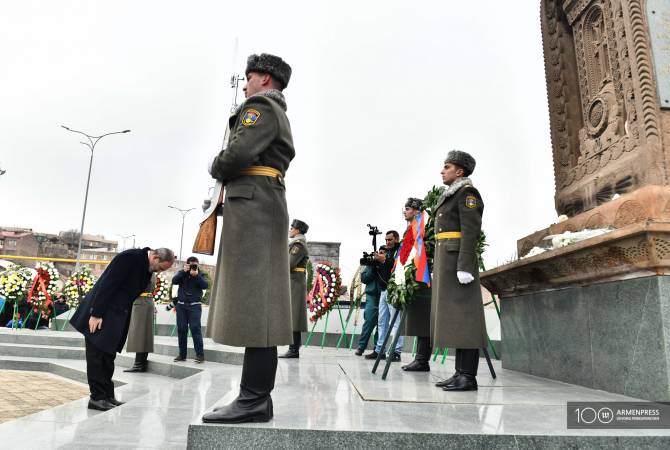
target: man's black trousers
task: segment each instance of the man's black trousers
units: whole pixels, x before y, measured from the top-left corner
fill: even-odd
[[[98,349],[87,340],[85,342],[87,369],[87,377],[92,400],[98,400],[114,398],[114,387],[112,379],[114,371],[114,361],[117,353],[109,354]]]

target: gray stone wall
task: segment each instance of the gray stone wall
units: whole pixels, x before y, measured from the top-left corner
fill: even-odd
[[[530,374],[653,401],[670,401],[670,276],[654,276],[551,291],[501,299],[502,338],[506,344],[502,360],[504,368],[525,372]]]
[[[320,262],[327,262],[338,268],[339,266],[339,259],[341,242],[329,242],[309,241],[308,239],[307,245],[310,256],[310,259],[313,265]]]

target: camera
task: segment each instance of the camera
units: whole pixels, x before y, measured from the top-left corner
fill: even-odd
[[[190,264],[190,270],[192,271],[196,270],[197,272],[198,268],[198,264]]]
[[[374,241],[373,245],[376,251],[376,235],[378,235],[382,234],[381,231],[379,231],[378,227],[367,224],[367,226],[369,229],[368,234],[371,236],[373,236],[373,241]]]
[[[376,264],[376,262],[374,258],[375,253],[373,252],[370,253],[364,252],[362,257],[359,261],[360,265],[367,266],[371,266]]]
[[[363,251],[363,257],[359,261],[360,264],[364,266],[371,266],[377,264],[374,258],[377,251],[377,246],[376,239],[377,235],[382,234],[377,227],[369,224],[366,225],[369,229],[368,234],[372,236],[372,240],[373,252],[369,253]]]

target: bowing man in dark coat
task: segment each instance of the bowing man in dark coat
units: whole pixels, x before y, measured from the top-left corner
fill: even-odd
[[[115,354],[123,349],[128,333],[133,301],[143,292],[151,277],[152,273],[164,271],[171,267],[174,261],[174,252],[163,247],[155,250],[144,248],[123,251],[114,258],[79,306],[70,321],[73,327],[84,335],[86,347],[87,377],[91,394],[88,409],[108,410],[123,403],[115,399],[112,378],[114,371]]]

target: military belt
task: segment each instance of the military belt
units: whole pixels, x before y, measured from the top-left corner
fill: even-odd
[[[281,177],[282,175],[280,171],[272,167],[266,166],[251,166],[240,171],[240,175],[253,175],[260,176],[277,177]]]
[[[295,272],[302,273],[306,272],[306,269],[302,267],[299,267],[292,269],[291,272]]]
[[[458,239],[462,238],[462,233],[459,231],[453,231],[449,232],[441,232],[436,234],[436,238],[437,240],[450,239]]]

